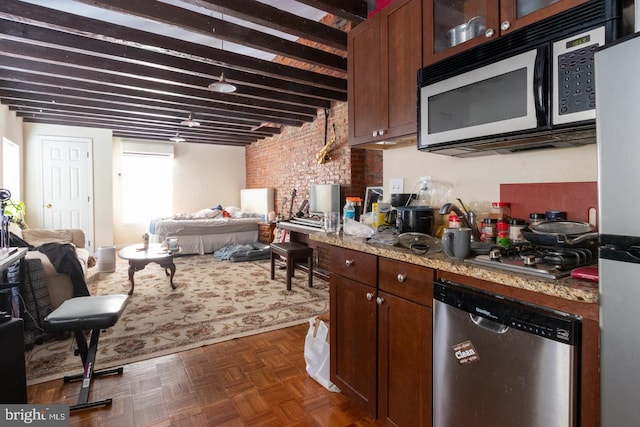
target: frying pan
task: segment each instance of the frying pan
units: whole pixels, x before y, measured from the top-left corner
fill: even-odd
[[[591,224],[572,221],[547,221],[534,225],[530,225],[522,229],[522,236],[534,245],[558,247],[592,247],[598,245],[598,233],[593,232],[594,228]]]

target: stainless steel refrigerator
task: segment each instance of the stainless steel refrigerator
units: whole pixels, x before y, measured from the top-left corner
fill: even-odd
[[[600,317],[601,335],[601,389],[602,427],[638,426],[640,419],[640,138],[640,32],[602,49],[595,54],[598,164],[599,171],[599,228],[601,243],[599,262]]]

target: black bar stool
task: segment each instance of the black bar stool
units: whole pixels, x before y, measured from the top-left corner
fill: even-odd
[[[275,276],[275,259],[279,256],[286,260],[286,270],[287,290],[291,291],[291,279],[294,275],[295,265],[296,261],[306,259],[308,266],[308,286],[312,288],[313,266],[313,249],[310,247],[301,243],[293,242],[286,242],[282,243],[271,243],[271,280],[274,280]]]

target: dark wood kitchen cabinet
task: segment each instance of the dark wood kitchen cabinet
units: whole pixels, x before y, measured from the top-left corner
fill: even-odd
[[[331,302],[330,342],[331,356],[331,380],[344,392],[361,403],[370,415],[384,421],[388,424],[401,426],[410,425],[431,426],[431,351],[433,282],[436,271],[427,268],[346,249],[333,248],[331,252],[330,270]]]
[[[376,300],[378,307],[378,417],[391,425],[402,426],[430,426],[432,422],[432,317],[433,282],[436,270],[384,258],[379,258],[379,292]]]
[[[584,3],[589,0],[465,0],[458,2],[452,2],[448,0],[423,0],[423,24],[424,28],[423,55],[424,65],[428,65],[511,32]]]
[[[376,416],[376,339],[377,331],[376,318],[377,256],[335,247],[330,252],[330,380],[345,393],[363,405],[371,416]]]
[[[372,144],[389,141],[417,134],[417,117],[416,113],[417,97],[416,93],[417,71],[422,65],[422,0],[396,0],[362,24],[356,27],[348,33],[348,107],[349,141],[351,145]]]

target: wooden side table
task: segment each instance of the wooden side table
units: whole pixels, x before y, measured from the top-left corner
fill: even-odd
[[[274,223],[258,223],[259,232],[258,235],[258,242],[265,244],[269,244],[273,242],[275,232],[276,224]]]

